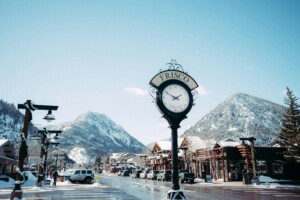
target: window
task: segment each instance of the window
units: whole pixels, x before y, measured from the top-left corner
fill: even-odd
[[[91,170],[87,170],[87,174],[92,174],[92,171]]]
[[[280,162],[273,162],[272,165],[272,170],[274,174],[283,174],[283,164]]]
[[[76,169],[75,174],[80,174],[80,172],[81,171],[77,170]]]
[[[82,170],[82,174],[86,174],[86,170]]]
[[[257,163],[257,170],[258,174],[267,174],[268,172],[267,166],[267,162],[262,160],[258,160]]]

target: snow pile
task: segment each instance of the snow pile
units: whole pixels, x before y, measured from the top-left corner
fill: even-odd
[[[260,177],[259,175],[259,181],[262,182],[268,183],[273,182],[279,182],[279,180],[271,178],[271,177],[261,175]]]
[[[4,181],[1,181],[0,179],[0,188],[14,188],[14,185],[13,184],[15,180],[9,177],[9,178],[8,182]]]
[[[62,185],[71,185],[72,183],[71,182],[67,180],[68,181],[61,182],[57,182],[57,186]]]
[[[37,180],[37,179],[30,171],[26,171],[24,172],[25,180],[26,180],[22,186],[34,186],[36,184]]]
[[[34,186],[36,183],[37,179],[30,171],[27,171],[23,172],[25,177],[25,181],[26,180],[22,186]],[[15,182],[15,180],[9,177],[8,178],[8,182],[4,181],[0,181],[0,188],[13,188],[15,187],[13,183]]]

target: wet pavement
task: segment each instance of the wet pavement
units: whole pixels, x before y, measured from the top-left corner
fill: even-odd
[[[23,199],[26,200],[68,200],[66,199],[72,200],[79,199],[83,200],[88,199],[94,199],[117,200],[138,200],[140,199],[130,195],[123,191],[116,188],[100,187],[92,187],[88,185],[69,185],[67,186],[59,186],[55,188],[48,187],[37,191],[31,188],[26,187],[22,188],[23,192]],[[10,189],[0,190],[0,200],[10,199],[10,194],[12,190]]]
[[[56,187],[47,186],[42,188],[28,187],[23,187],[23,199],[28,200],[32,199],[37,200],[60,200],[65,199],[74,200],[79,199],[83,200],[88,199],[119,200],[155,200],[166,199],[167,193],[171,188],[172,184],[168,182],[157,181],[141,179],[136,179],[128,177],[122,177],[111,175],[106,175],[102,174],[100,178],[100,184],[89,185],[87,184],[79,184],[59,185]],[[180,184],[180,186],[188,200],[219,200],[223,199],[234,200],[261,200],[259,199],[268,200],[293,200],[300,199],[300,187],[272,187],[271,185],[267,186],[246,186],[238,182],[229,182],[201,183],[199,182],[194,184]],[[10,194],[13,189],[0,189],[0,199],[10,199]]]

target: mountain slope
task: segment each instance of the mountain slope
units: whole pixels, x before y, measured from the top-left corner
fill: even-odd
[[[191,128],[185,131],[181,137],[186,136],[199,136],[204,139],[207,138],[213,138],[217,140],[220,140],[228,138],[234,139],[238,141],[240,137],[256,137],[256,145],[263,145],[272,142],[281,126],[281,120],[285,107],[266,100],[242,93],[238,93],[230,97],[205,116]]]
[[[14,145],[15,150],[18,150],[20,143],[21,140],[20,135],[24,122],[24,115],[12,104],[10,104],[2,100],[0,100],[0,138],[5,139],[10,139]],[[32,124],[29,126],[28,135],[32,133],[37,131],[37,130]]]
[[[74,148],[82,147],[86,150],[87,156],[93,159],[98,155],[105,156],[110,153],[117,152],[127,152],[138,153],[144,150],[145,146],[127,133],[122,127],[116,124],[110,119],[105,115],[93,112],[88,112],[83,114],[73,121],[69,123],[64,123],[50,128],[53,129],[62,130],[63,132],[61,136],[60,143],[60,147],[70,150]]]

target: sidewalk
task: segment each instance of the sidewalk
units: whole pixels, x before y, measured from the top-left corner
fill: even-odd
[[[216,180],[212,180],[212,183],[208,183],[204,181],[206,180],[200,179],[195,179],[195,184],[192,185],[195,186],[212,186],[237,187],[247,187],[266,188],[296,188],[300,189],[300,185],[296,185],[280,184],[280,182],[262,182],[259,184],[252,184],[246,185],[241,181],[235,181],[225,182],[221,179]],[[281,182],[284,183],[284,182],[285,181]]]

